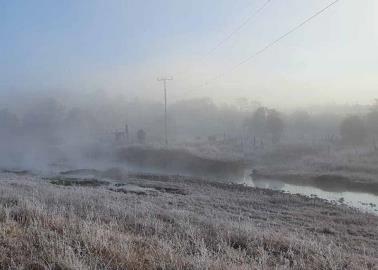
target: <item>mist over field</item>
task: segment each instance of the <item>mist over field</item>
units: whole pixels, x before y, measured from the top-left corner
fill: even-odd
[[[197,98],[178,101],[168,105],[168,137],[170,145],[200,151],[199,145],[203,146],[203,154],[216,159],[225,154],[225,158],[236,157],[242,158],[261,148],[270,149],[281,145],[294,144],[317,147],[328,146],[348,149],[364,147],[375,151],[378,126],[378,109],[375,103],[364,105],[328,105],[294,108],[283,111],[265,106],[258,101],[240,98],[228,103],[215,103],[211,98]],[[132,145],[164,146],[164,104],[156,102],[137,99],[130,100],[121,96],[93,95],[72,104],[55,98],[35,97],[31,102],[23,104],[14,100],[0,110],[1,143],[1,158],[3,166],[27,167],[33,170],[33,166],[46,166],[72,158],[90,159],[90,149]],[[117,141],[116,133],[124,132],[127,125],[127,140]],[[144,129],[147,138],[140,142],[137,132]],[[222,145],[230,150],[222,152]]]

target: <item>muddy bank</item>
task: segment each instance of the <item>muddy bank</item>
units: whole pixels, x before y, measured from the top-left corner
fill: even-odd
[[[274,173],[254,171],[251,175],[254,179],[261,180],[265,179],[274,180],[279,180],[286,183],[290,184],[315,187],[321,189],[325,191],[336,192],[345,192],[349,191],[356,192],[362,192],[371,194],[378,195],[378,183],[372,182],[363,181],[360,179],[354,179],[341,175],[333,174],[297,173],[283,173],[285,172]]]
[[[200,176],[212,177],[220,177],[225,178],[239,175],[243,175],[244,170],[246,166],[243,161],[237,160],[227,160],[213,159],[197,156],[183,149],[161,149],[141,147],[124,147],[126,148],[121,148],[116,151],[116,160],[132,166],[137,170],[153,172],[162,172]]]

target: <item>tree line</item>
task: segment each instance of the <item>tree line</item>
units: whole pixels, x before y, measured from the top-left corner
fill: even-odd
[[[250,136],[255,138],[268,140],[275,144],[281,142],[284,137],[302,138],[306,137],[314,138],[314,135],[318,135],[327,136],[328,139],[341,144],[358,146],[368,143],[372,143],[376,149],[376,142],[378,138],[378,102],[377,100],[367,113],[357,114],[337,115],[327,114],[313,116],[305,110],[296,111],[288,116],[276,110],[265,107],[259,107],[250,115],[246,117],[243,124]],[[332,122],[330,127],[329,125],[330,120]]]

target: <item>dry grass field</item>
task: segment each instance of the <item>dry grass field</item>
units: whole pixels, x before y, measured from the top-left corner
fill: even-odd
[[[331,204],[319,199],[233,185],[214,183],[182,177],[147,175],[125,175],[114,171],[105,178],[86,177],[76,178],[70,174],[48,177],[11,172],[1,174],[0,203],[0,269],[173,269],[373,269],[378,269],[378,217],[345,207]]]

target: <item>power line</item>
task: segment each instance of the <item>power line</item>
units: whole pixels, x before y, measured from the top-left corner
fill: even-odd
[[[226,73],[230,73],[232,72],[240,66],[254,59],[261,54],[288,36],[302,27],[308,23],[312,20],[320,15],[340,1],[341,0],[335,0],[320,10],[318,11],[310,17],[300,23],[278,38],[269,43],[261,49],[250,56],[246,58],[231,68],[228,72],[224,72],[218,75],[201,85],[200,87],[203,87],[207,85],[212,81],[224,76]]]
[[[251,60],[255,57],[259,55],[273,46],[277,43],[302,27],[313,19],[320,15],[341,0],[335,0],[335,1],[331,3],[322,9],[317,12],[313,15],[296,26],[287,32],[286,33],[270,43],[260,50],[253,55],[245,59],[239,63],[235,66],[232,68],[234,69],[243,64]]]
[[[267,0],[263,5],[256,10],[249,16],[239,25],[232,31],[226,36],[221,40],[213,47],[202,55],[203,59],[209,56],[219,48],[241,30],[249,23],[255,19],[257,15],[259,15],[266,7],[272,0]],[[178,76],[184,73],[187,73],[187,71],[183,72],[180,72],[174,76]]]
[[[211,49],[208,51],[207,55],[211,54],[212,53],[217,49],[223,45],[223,44],[229,40],[244,27],[251,21],[256,18],[257,15],[262,12],[265,8],[272,0],[267,0],[261,7],[256,10],[238,26],[223,39],[215,46]]]

